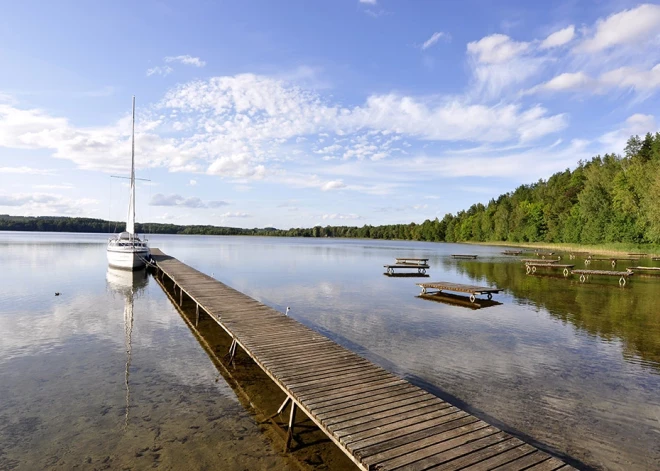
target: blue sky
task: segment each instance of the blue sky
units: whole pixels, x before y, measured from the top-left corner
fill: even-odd
[[[136,157],[138,176],[152,181],[138,185],[137,221],[207,224],[247,227],[298,227],[419,222],[469,207],[602,153],[622,151],[628,135],[658,131],[660,77],[660,4],[619,1],[532,2],[351,0],[331,1],[274,1],[12,2],[0,0],[0,213],[23,215],[68,215],[124,219],[129,193],[124,181],[110,178],[112,174],[128,175],[130,163],[130,96],[137,96]]]

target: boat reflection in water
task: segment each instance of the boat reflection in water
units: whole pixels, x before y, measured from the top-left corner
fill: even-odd
[[[451,305],[469,308],[473,310],[500,305],[503,303],[492,300],[475,298],[475,302],[471,302],[468,297],[444,292],[437,292],[433,293],[429,293],[416,296],[421,299],[438,302]]]
[[[134,271],[129,271],[111,267],[108,267],[106,278],[108,286],[112,291],[124,296],[125,301],[124,306],[124,328],[126,359],[125,368],[125,377],[126,399],[124,427],[128,425],[130,402],[130,395],[129,380],[131,360],[131,349],[133,322],[134,318],[133,314],[134,300],[139,294],[147,286],[149,278],[146,269]]]

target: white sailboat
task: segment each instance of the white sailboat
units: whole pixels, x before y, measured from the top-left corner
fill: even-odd
[[[135,154],[134,132],[135,124],[135,97],[133,97],[132,110],[132,141],[131,164],[130,189],[130,195],[128,213],[125,231],[108,240],[107,255],[109,265],[113,267],[132,270],[141,268],[145,266],[150,257],[150,251],[146,240],[141,240],[135,232],[135,164],[134,166]]]

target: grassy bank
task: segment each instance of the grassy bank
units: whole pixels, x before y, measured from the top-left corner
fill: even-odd
[[[501,246],[534,249],[544,249],[559,252],[583,252],[592,254],[613,255],[626,255],[630,253],[644,253],[656,256],[660,256],[660,245],[641,245],[621,243],[608,243],[593,245],[588,245],[557,243],[525,243],[521,242],[517,243],[509,242],[463,242],[468,244]]]

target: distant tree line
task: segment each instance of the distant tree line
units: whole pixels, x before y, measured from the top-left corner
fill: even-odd
[[[627,142],[623,155],[611,154],[595,157],[589,161],[580,161],[576,169],[556,173],[547,180],[521,186],[492,200],[486,206],[480,203],[456,214],[447,214],[441,219],[427,220],[420,224],[416,223],[358,227],[350,226],[331,226],[282,230],[271,228],[257,228],[249,229],[203,225],[181,225],[152,223],[136,225],[137,231],[143,233],[170,234],[289,236],[296,237],[338,237],[458,242],[463,241],[490,242],[494,241],[596,244],[610,242],[619,242],[639,244],[660,243],[660,132],[653,135],[649,133],[643,138],[632,136]],[[123,230],[124,223],[87,218],[47,217],[28,217],[0,215],[0,230],[109,233]]]

